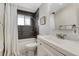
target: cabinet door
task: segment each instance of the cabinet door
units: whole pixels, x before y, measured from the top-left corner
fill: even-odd
[[[39,43],[37,50],[38,57],[39,56],[65,56],[63,54],[57,51],[56,50],[45,43],[39,40],[38,41],[38,45]]]
[[[41,46],[41,42],[37,49],[37,55],[40,56],[49,56],[53,55],[47,48],[42,45]]]
[[[49,45],[45,43],[42,43],[43,46],[47,48],[45,49],[48,49],[52,54],[50,55],[59,56],[64,56],[64,54],[63,54],[59,51]]]

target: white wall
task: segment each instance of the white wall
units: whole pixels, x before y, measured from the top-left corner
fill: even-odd
[[[55,18],[56,27],[57,29],[59,25],[71,25],[75,24],[78,25],[77,21],[78,17],[77,11],[78,9],[78,5],[74,4],[72,4],[68,6],[56,13]]]
[[[76,24],[77,26],[79,26],[79,20],[78,19],[79,19],[78,15],[79,16],[78,12],[79,13],[79,4],[70,4],[64,7],[64,8],[61,8],[59,11],[57,11],[55,15],[53,15],[53,14],[51,15],[51,12],[53,12],[51,8],[52,7],[52,4],[47,4],[47,3],[46,4],[43,4],[40,6],[40,8],[39,8],[39,21],[38,22],[39,22],[39,32],[40,34],[51,34],[53,32],[53,29],[58,28],[59,27],[59,25],[73,25],[73,24]],[[46,25],[40,25],[40,19],[42,16],[46,16],[48,18],[46,19]],[[52,17],[51,17],[52,16]],[[55,21],[55,22],[54,22]]]
[[[53,25],[54,27],[53,23],[54,25],[53,19],[54,21],[54,15],[51,15],[50,12],[50,4],[45,3],[41,5],[39,9],[39,22],[38,20],[39,24],[39,34],[45,35],[50,34],[51,34],[53,30],[52,29],[54,28]],[[46,24],[44,25],[40,25],[40,18],[44,16],[46,16],[47,20],[46,18]]]
[[[48,17],[48,4],[42,4],[39,9],[39,34],[43,34],[41,35],[45,34],[49,34],[49,26],[48,22],[49,24]],[[44,25],[40,25],[40,18],[44,16],[46,16],[47,20],[46,18],[46,24]]]
[[[51,14],[49,15],[49,19],[50,23],[49,21],[50,30],[50,34],[54,34],[52,33],[55,29],[55,23],[54,14]]]

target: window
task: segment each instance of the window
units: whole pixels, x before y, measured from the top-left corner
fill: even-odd
[[[31,20],[30,16],[25,16],[25,25],[31,25]]]
[[[18,14],[18,25],[26,25],[30,26],[31,24],[31,16],[24,15]]]
[[[24,25],[24,15],[18,15],[18,25]]]

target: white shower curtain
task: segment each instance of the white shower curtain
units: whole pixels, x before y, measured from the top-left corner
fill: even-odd
[[[18,55],[17,44],[18,37],[17,34],[18,30],[17,32],[17,7],[15,5],[8,3],[6,3],[5,8],[6,6],[5,11],[5,54],[3,55],[11,56]]]
[[[0,56],[4,55],[3,54],[4,45],[3,42],[4,41],[3,34],[3,27],[4,15],[4,4],[2,3],[0,3]]]

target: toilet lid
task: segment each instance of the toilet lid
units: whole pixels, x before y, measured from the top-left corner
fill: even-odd
[[[35,43],[30,43],[25,46],[27,47],[36,47],[38,45]]]

